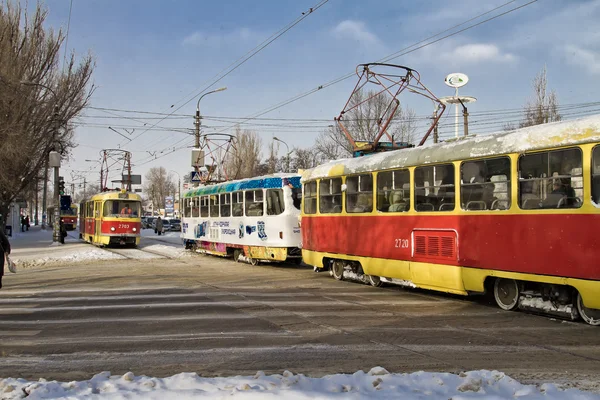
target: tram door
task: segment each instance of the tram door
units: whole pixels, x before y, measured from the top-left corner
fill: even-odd
[[[94,227],[95,241],[99,240],[99,236],[101,235],[101,226],[102,206],[102,202],[100,201],[95,201],[94,204]]]

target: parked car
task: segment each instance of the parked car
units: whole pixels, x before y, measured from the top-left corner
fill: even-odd
[[[163,232],[167,232],[167,231],[171,230],[171,225],[169,219],[164,218],[160,218],[162,219],[163,227]],[[155,218],[152,222],[151,228],[156,231],[154,232],[157,233],[156,230],[156,224],[157,218]]]
[[[169,221],[171,226],[170,230],[173,231],[181,231],[181,221],[178,219],[170,219]]]
[[[148,217],[146,217],[142,218],[142,228],[144,229],[148,229],[153,228],[153,221],[157,220],[156,219],[156,217],[150,216]]]

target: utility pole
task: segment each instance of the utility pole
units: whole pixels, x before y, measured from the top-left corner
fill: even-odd
[[[210,94],[226,90],[228,88],[226,87],[222,87],[204,94],[200,97],[197,103],[197,108],[195,118],[195,148],[200,148],[200,132],[201,118],[199,105],[202,98],[207,95]]]
[[[434,143],[438,143],[439,138],[438,133],[438,124],[436,123],[434,127],[433,134],[433,139]],[[437,117],[438,110],[438,106],[437,103],[433,113],[433,121],[436,121]]]
[[[86,179],[84,176],[83,181],[83,198],[85,201],[86,197]]]
[[[48,162],[48,158],[47,156],[44,165],[44,178],[43,182],[42,201],[42,218],[41,227],[44,231],[46,229],[47,215],[47,197],[48,175],[49,166]]]
[[[54,168],[54,203],[55,205],[54,210],[53,233],[53,242],[61,242],[60,221],[60,211],[59,172],[61,157],[60,153],[54,151],[50,153],[50,157],[49,165]],[[54,137],[57,138],[58,136],[59,122],[58,105],[54,105],[53,120]],[[55,101],[58,100],[55,94]]]
[[[39,197],[39,178],[40,177],[36,176],[35,183],[35,206],[34,225],[38,226],[39,221],[38,215]]]

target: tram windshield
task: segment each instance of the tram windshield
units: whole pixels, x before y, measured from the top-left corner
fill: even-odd
[[[300,188],[292,188],[292,194],[293,204],[296,209],[300,210],[301,206],[302,198],[302,189]]]
[[[104,203],[103,216],[108,217],[136,217],[140,216],[141,205],[139,201],[123,200],[109,200]]]

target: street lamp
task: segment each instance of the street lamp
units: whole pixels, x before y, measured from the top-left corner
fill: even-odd
[[[46,161],[45,171],[47,177],[47,171],[49,159],[53,162],[54,172],[54,199],[55,203],[53,227],[53,242],[61,242],[60,223],[60,216],[59,179],[60,155],[55,152],[50,152]],[[20,81],[21,84],[29,86],[39,86],[51,92],[54,98],[54,103],[52,119],[54,133],[53,138],[55,141],[58,135],[59,123],[59,108],[57,103],[58,97],[53,89],[43,84],[34,82],[24,81]],[[46,198],[47,186],[47,179],[44,183],[42,207],[43,209],[42,228],[45,229]]]
[[[289,148],[289,147],[286,142],[276,137],[273,137],[273,140],[278,141],[284,144],[286,147],[287,152],[286,157],[286,172],[290,172],[290,155],[293,151],[293,149],[290,153]]]
[[[173,170],[168,171],[177,174],[178,178],[178,196],[179,214],[180,219],[182,214],[181,199],[181,178],[178,172],[177,172]]]
[[[199,105],[202,98],[207,95],[218,92],[222,91],[227,90],[227,87],[222,87],[215,90],[206,93],[202,95],[199,99],[197,103],[197,107],[195,119],[195,148],[199,148],[200,146],[200,127],[201,121],[200,110]]]

